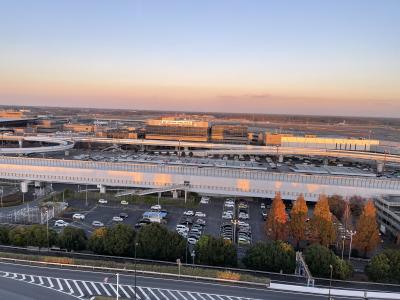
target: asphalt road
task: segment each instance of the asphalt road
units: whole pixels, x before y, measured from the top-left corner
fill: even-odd
[[[33,300],[73,299],[77,297],[81,299],[89,299],[95,295],[116,296],[116,276],[110,273],[85,271],[33,266],[5,263],[1,262],[0,267],[0,299],[15,300]],[[288,292],[249,287],[228,285],[161,278],[137,276],[137,299],[156,300],[162,300],[166,299],[181,300],[189,299],[194,300],[214,299],[223,300],[238,300],[269,299],[273,300],[290,299],[304,300],[309,299],[326,299],[326,297],[294,292]],[[119,283],[119,293],[122,299],[135,299],[134,275],[121,275]],[[108,276],[108,282],[103,281]]]

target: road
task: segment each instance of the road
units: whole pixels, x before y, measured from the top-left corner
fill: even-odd
[[[115,297],[117,291],[116,276],[110,273],[63,269],[59,268],[23,265],[1,262],[0,267],[0,299],[14,300],[29,300],[78,299],[89,299],[96,295]],[[288,291],[268,290],[270,289],[226,285],[220,284],[151,277],[137,276],[137,299],[150,300],[225,300],[244,300],[267,299],[275,300],[290,299],[304,300],[309,299],[326,299],[326,296],[321,296]],[[119,293],[122,299],[135,299],[134,275],[121,275],[119,283]],[[108,277],[107,283],[103,280]]]

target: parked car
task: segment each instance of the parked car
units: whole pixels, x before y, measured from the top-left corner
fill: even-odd
[[[128,201],[124,200],[123,199],[120,203],[122,204],[120,205],[128,205],[129,204]]]
[[[124,212],[121,212],[119,215],[120,217],[124,219],[128,218],[128,214]]]
[[[98,203],[102,204],[106,204],[109,202],[105,199],[100,199],[99,198]]]
[[[200,203],[203,204],[208,204],[210,199],[209,197],[203,196],[201,199]]]
[[[151,206],[151,210],[157,210],[157,211],[161,210],[162,206],[161,208],[161,205],[158,204],[156,205]]]
[[[265,209],[266,208],[265,203],[261,203],[260,206],[261,209]]]
[[[193,237],[189,237],[187,240],[189,244],[193,244],[193,245],[197,243],[198,240],[197,239]]]
[[[183,215],[188,216],[194,216],[194,212],[190,210],[186,211],[185,212],[184,210]]]
[[[79,213],[74,213],[76,214],[73,214],[72,218],[75,219],[80,220],[84,220],[85,218],[85,216],[84,215]]]
[[[69,223],[68,223],[63,220],[57,220],[54,225],[57,227],[65,227],[69,226]]]
[[[92,224],[92,226],[97,227],[103,227],[104,225],[105,224],[99,221],[93,221]]]
[[[112,221],[117,222],[122,222],[123,220],[124,219],[119,216],[114,216],[112,219]]]
[[[200,225],[205,226],[206,225],[206,221],[202,219],[197,219],[195,223]]]
[[[206,214],[202,212],[197,211],[195,214],[196,217],[206,217]]]

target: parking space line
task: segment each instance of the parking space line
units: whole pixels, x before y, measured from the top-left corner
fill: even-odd
[[[193,293],[195,294],[200,298],[203,300],[207,300],[199,293]]]
[[[136,293],[136,298],[139,299],[141,299],[139,295],[137,294],[132,286],[128,285],[125,287],[129,287],[127,288],[135,295]]]
[[[109,288],[110,286],[112,290],[115,294],[116,296],[117,294],[119,298],[120,296],[119,292],[118,294],[116,288],[112,285],[114,284],[108,284]]]
[[[160,300],[160,298],[151,290],[153,289],[148,288],[144,288],[146,289],[154,296],[156,300]]]
[[[64,279],[66,280],[64,280],[70,292],[68,293],[73,294],[74,292],[74,291],[71,286],[68,280]]]
[[[49,283],[51,289],[52,288],[54,287],[54,286],[50,278],[51,277],[46,277]]]
[[[85,281],[81,281],[86,290],[88,291],[89,295],[93,295],[92,291],[90,290],[86,282]]]
[[[193,296],[191,292],[185,292],[194,300],[199,300],[197,299]]]
[[[44,285],[43,279],[42,276],[38,276],[40,285]]]
[[[180,300],[170,291],[172,290],[165,290],[176,300]]]
[[[130,296],[125,290],[122,285],[119,285],[119,289],[121,290],[123,294],[126,294],[124,295],[128,298],[132,298]]]
[[[142,287],[137,287],[140,291],[145,297],[147,300],[150,300],[150,298],[147,294],[143,289]]]
[[[158,293],[162,295],[162,297],[166,299],[167,300],[169,300],[168,296],[167,298],[166,295],[161,291],[163,290],[157,289],[156,289]]]
[[[76,287],[80,295],[77,297],[81,297],[85,295],[84,294],[78,284],[77,280],[72,280],[72,281]]]
[[[63,288],[61,283],[60,278],[56,278],[56,281],[60,288],[57,290],[63,291]]]
[[[181,292],[177,290],[176,293],[177,291],[178,295],[182,297],[182,299],[187,299]]]

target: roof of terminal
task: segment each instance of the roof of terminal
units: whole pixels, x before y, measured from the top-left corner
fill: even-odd
[[[296,164],[295,167],[290,168],[295,172],[300,173],[324,174],[339,175],[357,176],[376,177],[376,174],[366,171],[353,167],[348,167],[326,166],[320,166],[322,167],[308,165]]]

